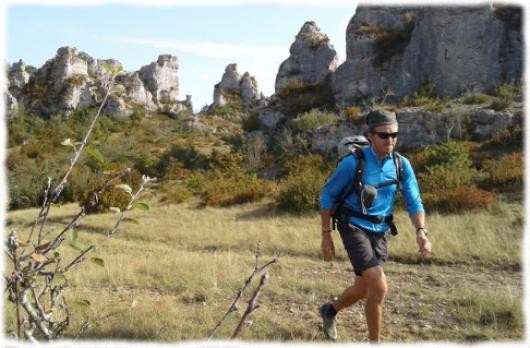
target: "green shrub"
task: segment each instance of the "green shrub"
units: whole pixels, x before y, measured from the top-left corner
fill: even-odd
[[[47,178],[49,174],[44,172],[41,167],[37,166],[34,160],[24,159],[23,162],[17,163],[15,167],[7,173],[8,177],[9,205],[9,209],[24,209],[37,206],[41,202],[47,183]]]
[[[492,97],[486,94],[480,93],[479,94],[473,95],[468,96],[464,98],[464,103],[467,104],[484,104],[491,103],[492,101]]]
[[[463,187],[473,186],[478,173],[476,169],[459,167],[452,165],[435,165],[426,167],[426,171],[418,174],[418,179],[422,191],[427,193],[442,194],[445,192],[457,189]]]
[[[310,155],[300,155],[293,159],[289,159],[284,165],[282,172],[283,176],[292,175],[298,175],[305,171],[316,171],[323,172],[329,169],[326,164],[323,157],[319,154],[312,154]]]
[[[130,173],[126,175],[121,179],[113,183],[103,194],[99,195],[96,204],[88,209],[86,210],[88,214],[97,213],[108,212],[110,207],[116,207],[122,210],[127,206],[131,198],[129,194],[120,189],[116,188],[116,185],[123,184],[129,185],[133,191],[137,190],[142,181],[142,174],[137,170],[133,169]],[[93,192],[101,189],[107,179],[114,177],[118,173],[110,173],[106,176],[94,176],[90,178],[83,195],[80,205],[86,205],[88,201],[92,196]]]
[[[261,126],[261,122],[256,114],[252,113],[252,114],[245,115],[242,119],[242,126],[245,131],[248,132],[259,130]]]
[[[167,204],[178,204],[183,202],[191,198],[193,194],[188,187],[184,183],[177,181],[170,180],[172,181],[164,181],[159,187],[157,191],[162,195],[160,202]]]
[[[279,191],[276,200],[277,205],[280,210],[293,213],[309,213],[318,210],[319,204],[320,193],[325,180],[325,176],[317,170],[306,169],[298,173],[290,174],[279,186]]]
[[[483,166],[483,170],[489,174],[489,180],[491,184],[496,185],[518,184],[520,186],[522,185],[524,177],[523,164],[523,156],[522,152],[515,152],[496,159],[486,160]]]
[[[212,179],[205,182],[201,196],[201,203],[208,206],[220,206],[220,207],[256,201],[260,200],[265,197],[268,191],[263,181],[254,174],[247,175],[242,173],[230,176],[223,172],[217,172]]]
[[[441,165],[448,165],[452,166],[456,168],[469,168],[472,163],[469,153],[469,151],[465,148],[463,144],[451,141],[443,144],[431,146],[431,147],[427,149],[428,154],[428,158],[426,162],[426,166]]]
[[[518,94],[518,88],[513,84],[504,84],[499,86],[494,90],[493,95],[494,97],[489,106],[489,108],[493,109],[497,111],[504,110],[513,106],[515,98]]]
[[[322,126],[334,124],[338,118],[335,113],[314,109],[292,120],[293,127],[296,131],[301,132],[311,133],[317,128]]]
[[[423,201],[427,209],[435,209],[447,213],[459,213],[474,210],[491,208],[495,202],[495,196],[490,192],[479,189],[472,186],[470,187],[460,187],[454,190],[448,191],[441,191],[434,193],[426,193],[422,195]]]

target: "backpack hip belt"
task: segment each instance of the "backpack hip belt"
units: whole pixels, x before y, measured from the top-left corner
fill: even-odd
[[[398,234],[397,228],[393,221],[393,215],[385,216],[367,215],[360,212],[355,211],[349,207],[344,206],[340,208],[339,216],[341,220],[344,216],[348,221],[350,217],[355,217],[377,224],[386,223],[389,225],[392,235],[395,236]]]

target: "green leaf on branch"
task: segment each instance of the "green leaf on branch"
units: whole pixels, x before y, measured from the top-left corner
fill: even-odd
[[[120,84],[117,84],[113,87],[112,92],[113,93],[117,95],[121,95],[125,93],[126,92],[126,88],[124,86]]]
[[[131,223],[139,225],[139,221],[135,219],[127,217],[125,218],[121,221]]]
[[[61,145],[66,146],[70,146],[74,147],[74,145],[71,140],[72,139],[68,138],[64,140],[61,144]]]
[[[78,234],[76,229],[74,228],[72,228],[70,234],[70,239],[73,243],[74,242],[77,240]]]
[[[109,207],[109,211],[117,214],[121,212],[121,210],[117,207]]]
[[[84,250],[73,242],[69,243],[68,245],[71,247],[76,250],[81,252],[84,251]]]
[[[91,156],[90,157],[98,162],[104,162],[104,156],[96,149],[92,147],[87,147],[86,150],[87,155]]]
[[[123,67],[121,65],[113,66],[110,64],[106,62],[101,62],[100,65],[103,68],[108,72],[110,73],[114,73],[116,74],[122,71],[123,69]]]
[[[147,211],[149,210],[149,206],[145,203],[141,202],[134,202],[132,205],[132,207],[140,210]]]
[[[94,257],[92,257],[91,260],[93,263],[101,267],[104,267],[105,265],[104,260],[100,258]]]
[[[132,190],[130,186],[126,184],[120,184],[115,186],[116,188],[121,190],[129,194],[132,194]]]
[[[87,307],[91,305],[91,304],[88,300],[84,299],[80,300],[77,300],[73,302],[73,303],[82,307]]]

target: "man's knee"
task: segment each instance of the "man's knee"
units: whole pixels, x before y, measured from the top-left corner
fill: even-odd
[[[378,266],[379,267],[373,267],[364,271],[363,273],[363,277],[366,283],[368,293],[368,297],[378,302],[383,302],[387,292],[387,284],[385,275],[382,268]]]

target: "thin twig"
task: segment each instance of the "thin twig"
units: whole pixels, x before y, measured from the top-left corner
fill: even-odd
[[[83,262],[87,253],[94,249],[94,246],[91,246],[89,247],[78,255],[71,263],[62,270],[58,271],[60,273],[64,273],[68,271],[75,266],[80,263]]]
[[[238,290],[237,294],[228,310],[217,324],[209,335],[208,340],[212,339],[215,335],[220,327],[230,314],[238,309],[239,302],[241,298],[243,293],[250,284],[254,276],[262,271],[267,267],[272,264],[278,262],[278,258],[276,257],[265,264],[261,267],[258,267],[257,262],[257,258],[255,268],[251,275],[246,279],[244,284],[242,288]]]
[[[35,219],[34,223],[31,230],[28,238],[26,239],[29,241],[31,240],[33,233],[38,223],[39,219],[43,216],[42,214],[46,206],[49,192],[51,185],[51,179],[52,178],[48,177],[48,182],[46,190],[45,189],[44,199],[39,213]],[[40,244],[40,237],[39,240],[38,244]]]
[[[259,284],[255,292],[249,301],[247,308],[242,317],[239,324],[233,334],[231,339],[235,339],[241,332],[247,317],[256,309],[260,307],[257,304],[257,298],[259,297],[260,291],[269,277],[268,272],[265,272],[262,276]]]

